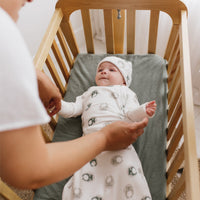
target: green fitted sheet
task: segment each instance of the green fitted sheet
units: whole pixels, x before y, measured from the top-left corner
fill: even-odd
[[[132,62],[133,66],[132,81],[130,88],[136,93],[141,104],[155,99],[157,104],[157,110],[154,118],[150,119],[143,135],[133,144],[140,158],[143,168],[145,176],[149,185],[153,200],[165,200],[166,180],[165,176],[166,166],[166,157],[165,153],[166,145],[167,109],[167,74],[166,70],[167,62],[159,56],[153,54],[143,55],[132,55],[134,54],[124,55],[115,55],[125,59],[126,59]],[[99,61],[110,54],[97,55],[91,54],[81,54],[77,56],[69,81],[67,93],[64,98],[67,101],[75,101],[76,96],[80,95],[90,87],[90,86],[95,85],[95,79],[96,67]],[[58,123],[56,127],[55,134],[52,142],[70,140],[82,136],[81,117],[66,119],[59,117]],[[68,179],[62,181],[36,190],[35,193],[34,200],[44,200],[49,199],[54,200],[58,200],[62,199],[62,190]]]

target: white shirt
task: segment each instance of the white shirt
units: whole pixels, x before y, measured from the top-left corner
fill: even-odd
[[[38,90],[37,81],[35,71],[31,57],[23,39],[15,23],[9,15],[0,7],[0,131],[10,130],[30,126],[46,123],[50,120],[42,103],[39,97]]]

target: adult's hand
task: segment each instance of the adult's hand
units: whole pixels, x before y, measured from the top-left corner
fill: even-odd
[[[120,121],[115,122],[107,126],[100,130],[101,133],[105,135],[106,141],[106,145],[105,150],[116,150],[123,149],[127,147],[131,144],[135,142],[140,135],[143,134],[144,130],[148,123],[148,118],[144,118],[142,121],[138,122],[133,122],[131,123]]]
[[[52,116],[58,112],[61,108],[61,101],[62,97],[59,90],[55,84],[50,80],[48,76],[47,76],[42,72],[40,70],[36,69],[37,78],[38,82],[39,95],[49,115]]]

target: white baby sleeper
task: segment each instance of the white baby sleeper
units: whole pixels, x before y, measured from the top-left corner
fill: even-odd
[[[127,149],[116,151],[107,151],[102,153],[88,163],[75,173],[65,186],[63,192],[63,200],[126,200],[130,199],[135,200],[150,200],[151,197],[147,183],[143,173],[142,167],[139,158],[134,148],[131,144]],[[118,85],[114,86],[95,86],[90,88],[81,96],[77,97],[76,102],[72,103],[62,102],[62,110],[58,113],[66,117],[70,117],[77,116],[82,114],[82,118],[83,134],[88,134],[100,129],[111,122],[121,120],[132,121],[138,119],[138,121],[147,116],[144,105],[139,105],[136,94],[127,87],[125,86]],[[134,115],[134,110],[137,114],[137,116]]]

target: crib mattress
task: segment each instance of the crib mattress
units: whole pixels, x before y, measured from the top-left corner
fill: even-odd
[[[154,118],[150,119],[148,125],[145,129],[144,134],[133,144],[138,154],[142,164],[145,176],[147,180],[152,196],[153,200],[165,200],[166,182],[165,174],[166,170],[166,156],[165,152],[166,146],[167,111],[167,74],[166,70],[167,62],[162,57],[153,54],[143,55],[135,55],[131,54],[125,55],[115,55],[117,56],[126,59],[132,62],[133,66],[132,81],[130,88],[136,93],[141,104],[148,101],[156,100],[157,106],[157,110]],[[95,85],[95,78],[96,68],[99,61],[110,54],[103,54],[99,55],[93,54],[79,54],[75,61],[68,84],[68,88],[64,99],[67,101],[75,101],[76,96],[80,95],[91,86]],[[74,139],[82,136],[81,117],[66,119],[59,117],[54,136],[53,141],[64,141]],[[62,190],[68,179],[59,182],[36,190],[35,193],[34,200],[43,200],[45,199],[58,200],[62,199]]]

